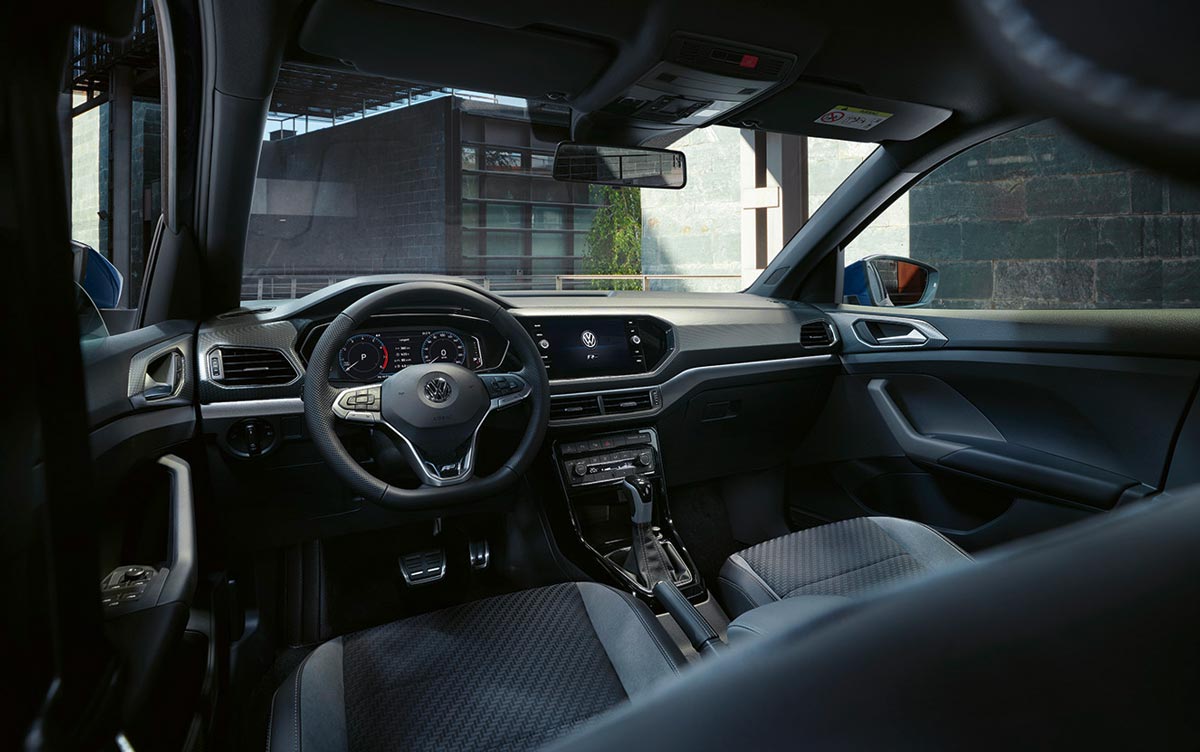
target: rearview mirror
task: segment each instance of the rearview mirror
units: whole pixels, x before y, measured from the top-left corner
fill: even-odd
[[[631,187],[680,189],[686,185],[686,161],[683,152],[659,149],[600,146],[563,142],[557,146],[553,167],[553,176],[556,180]]]
[[[843,300],[847,303],[863,305],[891,307],[918,307],[928,305],[936,295],[939,274],[936,268],[928,264],[904,257],[878,255],[867,257],[845,267],[843,281]]]

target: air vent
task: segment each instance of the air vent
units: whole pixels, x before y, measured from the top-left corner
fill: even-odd
[[[773,78],[777,78],[781,77],[787,66],[787,61],[783,59],[774,57],[766,57],[761,60],[757,70],[762,74]]]
[[[289,384],[298,377],[297,371],[283,353],[277,350],[258,348],[230,347],[220,347],[210,355],[210,370],[214,381],[227,386],[265,386]]]
[[[601,415],[600,403],[597,395],[582,395],[579,396],[551,397],[550,419],[574,419],[588,417],[593,417]]]
[[[800,328],[800,342],[802,347],[811,348],[828,347],[835,343],[834,335],[829,323],[823,320],[814,320],[802,324]]]
[[[604,414],[615,414],[645,411],[653,409],[654,405],[651,391],[628,392],[615,394],[601,394],[601,401]]]

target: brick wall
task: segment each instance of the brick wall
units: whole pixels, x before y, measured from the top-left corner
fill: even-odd
[[[291,138],[263,143],[243,273],[247,275],[326,273],[333,275],[380,273],[444,273],[447,267],[447,193],[446,152],[452,98],[443,98]]]
[[[911,257],[929,261],[942,271],[937,306],[955,308],[1147,308],[1200,306],[1200,190],[1131,166],[1045,123],[1039,123],[972,149],[938,169],[911,190],[909,205],[909,250]]]

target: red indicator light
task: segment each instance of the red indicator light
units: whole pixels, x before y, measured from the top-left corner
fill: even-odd
[[[740,67],[755,69],[759,62],[758,56],[746,54],[744,54],[741,59],[740,64],[739,62]]]

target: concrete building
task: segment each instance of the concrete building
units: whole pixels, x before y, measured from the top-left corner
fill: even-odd
[[[587,185],[555,182],[550,174],[556,143],[539,140],[530,127],[526,109],[520,104],[465,95],[445,95],[318,130],[267,140],[263,145],[247,243],[243,298],[293,297],[346,277],[364,274],[409,272],[448,273],[469,277],[495,288],[555,287],[555,276],[581,273],[585,238],[600,203]]]

